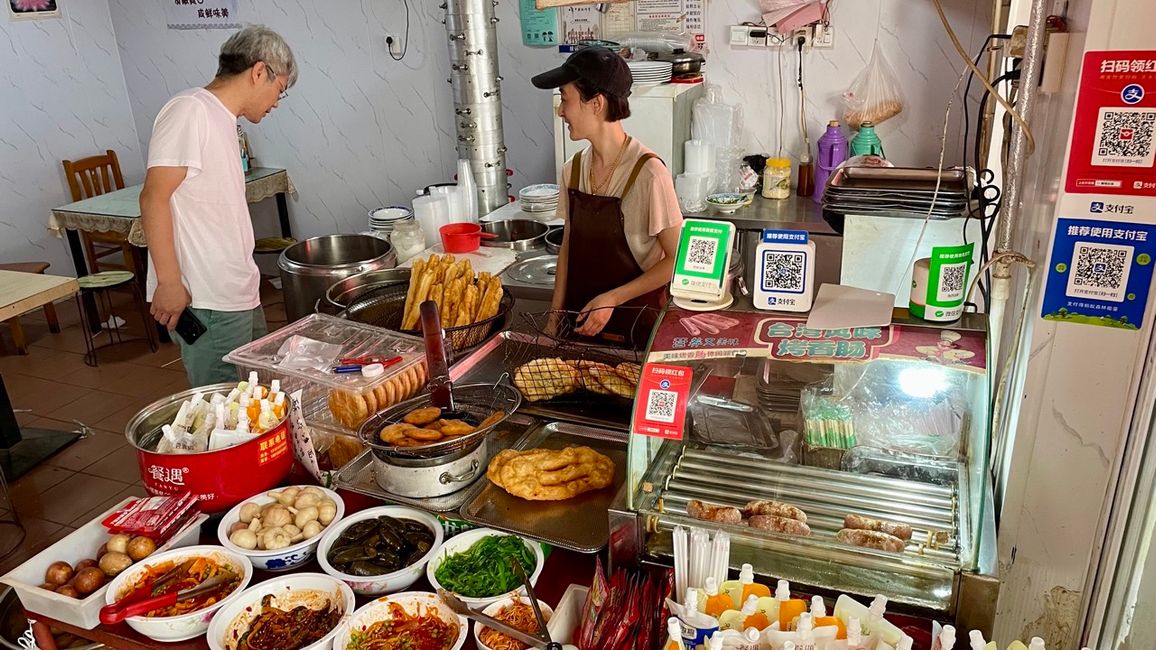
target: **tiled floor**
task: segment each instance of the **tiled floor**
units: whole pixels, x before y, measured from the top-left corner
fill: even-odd
[[[8,486],[7,502],[0,502],[0,521],[11,521],[13,508],[27,533],[22,543],[16,526],[0,524],[0,554],[17,545],[7,556],[0,557],[1,575],[130,495],[145,495],[139,474],[135,452],[125,439],[125,427],[131,417],[147,404],[188,387],[177,344],[162,344],[154,354],[143,341],[128,342],[98,352],[100,364],[95,368],[84,364],[85,345],[74,300],[57,304],[63,332],[51,335],[40,309],[20,318],[30,345],[30,355],[16,356],[6,325],[0,325],[0,337],[7,350],[0,354],[0,371],[22,426],[78,431],[83,423],[89,433]],[[285,325],[285,312],[280,292],[263,282],[262,298],[270,330]],[[126,296],[114,298],[114,311],[128,322],[125,327],[129,335],[140,335],[140,318]]]

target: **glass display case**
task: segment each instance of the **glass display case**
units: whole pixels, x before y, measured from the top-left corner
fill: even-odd
[[[667,561],[672,554],[672,529],[680,525],[725,530],[731,535],[731,568],[750,562],[760,574],[818,588],[867,596],[880,593],[910,606],[955,614],[965,607],[994,610],[996,593],[994,520],[989,477],[989,386],[986,331],[981,317],[943,327],[899,321],[889,327],[808,330],[805,318],[739,309],[703,314],[671,307],[656,327],[645,361],[691,368],[692,378],[682,439],[653,437],[631,431],[627,483],[620,512],[612,512],[612,555],[634,554],[644,560]],[[745,512],[737,525],[701,520],[687,513],[691,501],[740,509],[753,500],[775,500],[804,510],[810,534],[794,535],[757,528]],[[908,525],[913,533],[902,552],[844,544],[838,536],[849,514]],[[634,412],[665,407],[642,388]],[[968,614],[981,630],[990,611]]]

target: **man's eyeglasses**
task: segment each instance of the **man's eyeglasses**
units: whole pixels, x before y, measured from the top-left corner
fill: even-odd
[[[278,74],[275,69],[274,69],[266,63],[266,69],[269,75],[269,81],[274,84]],[[280,91],[278,97],[278,101],[284,100],[287,96],[287,89]]]

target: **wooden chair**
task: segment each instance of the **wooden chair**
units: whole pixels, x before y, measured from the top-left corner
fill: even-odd
[[[19,263],[6,263],[0,264],[0,270],[34,273],[41,274],[49,268],[50,264],[46,262],[21,262]],[[22,355],[28,354],[27,342],[21,325],[19,321],[19,316],[15,316],[7,321],[18,353]],[[43,308],[49,328],[52,333],[60,333],[61,329],[54,304],[48,302]]]
[[[105,154],[88,157],[76,161],[64,160],[62,162],[74,202],[122,189],[125,185],[115,150],[107,150]],[[95,273],[105,269],[114,269],[132,271],[140,278],[144,278],[143,254],[127,241],[127,235],[115,232],[94,232],[80,231],[81,238],[90,272]],[[124,265],[100,261],[119,252],[124,257]]]

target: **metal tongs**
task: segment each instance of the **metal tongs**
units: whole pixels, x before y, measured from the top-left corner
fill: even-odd
[[[455,411],[452,390],[452,382],[449,371],[447,343],[437,304],[433,301],[424,301],[419,305],[420,319],[426,350],[426,356],[432,405],[450,411]]]
[[[532,585],[519,561],[515,558],[511,558],[512,568],[524,587],[538,625],[538,634],[532,634],[522,631],[483,613],[472,609],[455,595],[441,588],[438,589],[438,595],[447,605],[457,613],[493,629],[533,648],[545,648],[545,650],[563,650],[565,646],[552,640]]]

